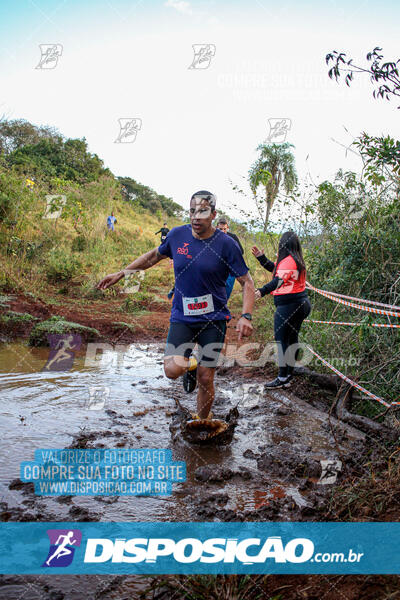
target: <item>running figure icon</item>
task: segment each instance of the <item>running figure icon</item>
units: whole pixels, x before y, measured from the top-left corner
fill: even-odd
[[[68,334],[64,339],[60,339],[57,344],[55,348],[56,352],[55,354],[44,367],[43,370],[50,370],[50,368],[55,362],[57,366],[58,364],[66,360],[69,361],[71,360],[71,351],[72,353],[72,358],[74,357],[74,353],[76,349],[76,337],[72,334]]]
[[[54,553],[50,556],[46,562],[46,565],[50,566],[50,562],[55,558],[60,558],[63,556],[70,555],[72,552],[70,548],[67,548],[67,545],[72,545],[76,544],[78,540],[72,539],[74,535],[74,531],[69,531],[68,534],[62,535],[59,536],[56,542],[57,548]],[[62,538],[63,540],[60,544],[60,541]]]

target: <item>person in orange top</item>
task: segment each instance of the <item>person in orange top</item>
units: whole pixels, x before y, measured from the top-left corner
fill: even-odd
[[[259,250],[257,246],[253,246],[252,253],[266,270],[272,272],[273,278],[269,283],[256,290],[255,298],[258,300],[268,294],[273,295],[276,308],[274,319],[274,336],[278,346],[279,370],[278,376],[272,381],[266,383],[265,388],[274,388],[289,387],[292,378],[298,347],[298,338],[301,325],[311,312],[311,306],[305,286],[306,282],[306,270],[299,238],[293,231],[287,231],[280,237],[277,259],[275,263],[269,260],[265,255],[263,250]]]

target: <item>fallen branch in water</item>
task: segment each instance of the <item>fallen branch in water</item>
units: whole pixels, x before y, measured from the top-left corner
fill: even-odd
[[[351,406],[353,398],[353,392],[354,388],[348,384],[343,384],[342,380],[336,375],[328,375],[313,371],[303,366],[301,369],[296,369],[296,373],[300,375],[305,375],[324,389],[335,390],[337,394],[334,406],[334,410],[337,418],[368,434],[378,434],[384,438],[394,442],[398,438],[398,433],[395,429],[385,424],[381,424],[370,418],[351,412]]]

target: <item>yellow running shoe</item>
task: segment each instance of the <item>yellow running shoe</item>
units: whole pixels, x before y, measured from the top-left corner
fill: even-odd
[[[197,359],[192,355],[189,360],[189,366],[188,370],[184,373],[183,378],[183,384],[184,390],[188,393],[193,392],[196,387],[197,381]]]

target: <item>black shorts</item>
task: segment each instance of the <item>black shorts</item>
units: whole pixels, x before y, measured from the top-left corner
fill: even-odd
[[[198,344],[199,354],[199,364],[208,367],[216,367],[220,353],[223,347],[225,338],[227,324],[225,319],[207,322],[195,323],[171,322],[168,334],[165,352],[165,356],[182,356],[189,357],[196,343]]]

